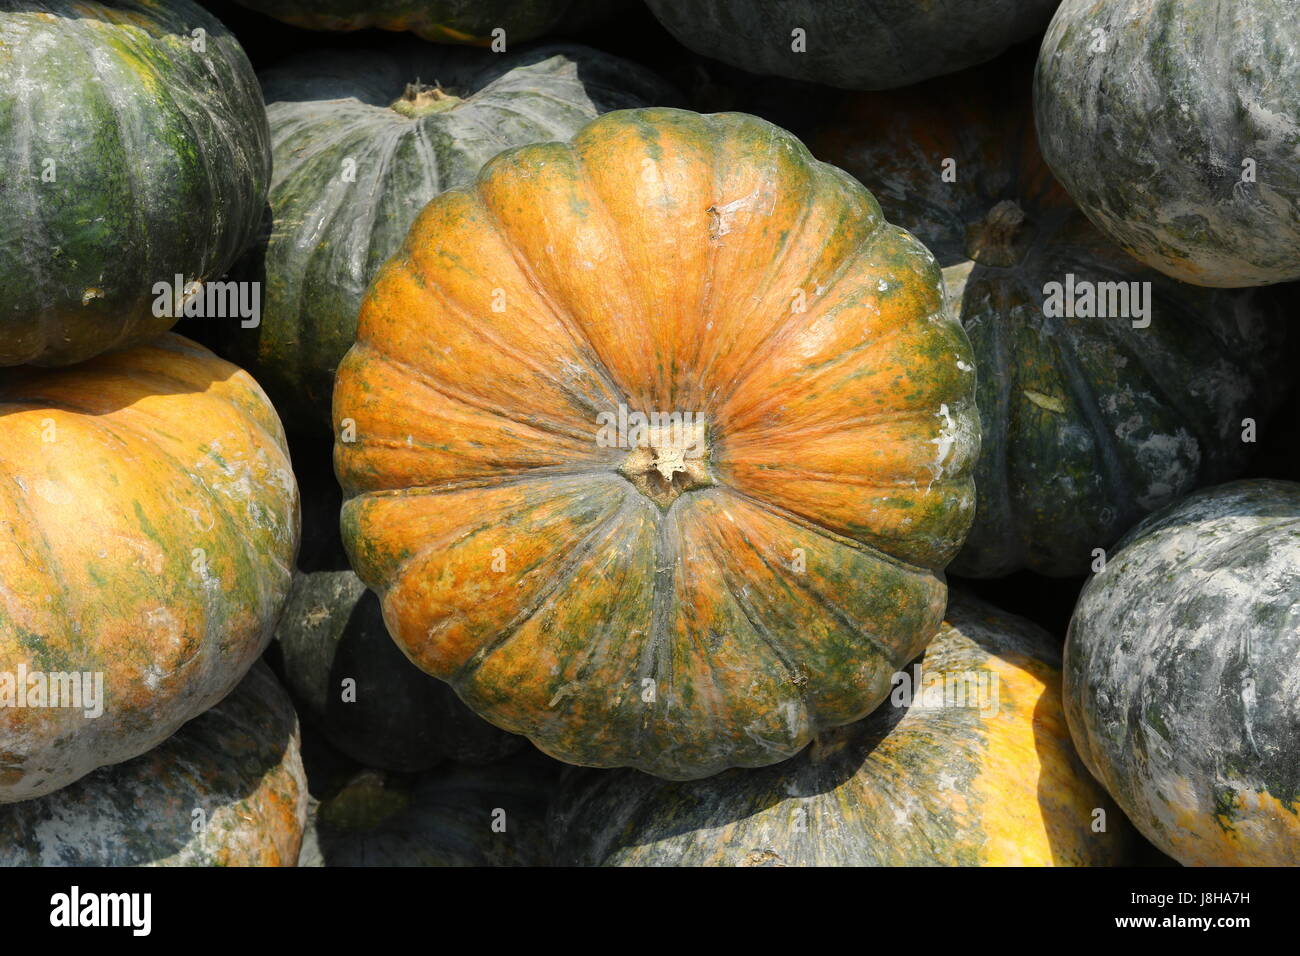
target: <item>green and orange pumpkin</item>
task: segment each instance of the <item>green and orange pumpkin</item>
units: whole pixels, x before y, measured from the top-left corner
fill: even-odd
[[[1135,258],[1182,282],[1215,287],[1255,286],[1300,279],[1300,6],[1292,0],[1107,0],[1063,0],[1043,39],[1034,83],[1036,120],[1046,161],[1088,217]]]
[[[886,696],[893,671],[921,651],[940,625],[947,591],[941,570],[960,546],[973,511],[972,469],[979,442],[972,357],[962,328],[944,312],[940,269],[921,243],[884,220],[873,197],[846,173],[815,160],[794,136],[753,116],[652,109],[614,112],[587,125],[572,140],[509,150],[486,165],[473,186],[445,193],[429,204],[362,304],[357,340],[340,367],[334,398],[344,538],[355,572],[380,594],[389,631],[413,662],[450,684],[477,713],[563,760],[595,766],[634,766],[666,777],[689,778],[786,759],[823,730],[860,719]]]
[[[1029,95],[1031,65],[1014,56],[997,64],[899,92],[855,94],[830,107],[812,144],[817,155],[857,176],[878,198],[886,215],[925,242],[942,264],[951,307],[971,339],[977,368],[982,444],[976,475],[978,506],[972,531],[951,572],[989,578],[1025,568],[1058,577],[1087,574],[1097,548],[1107,548],[1140,518],[1197,488],[1241,475],[1253,446],[1242,435],[1262,427],[1277,404],[1293,352],[1288,352],[1289,323],[1284,304],[1274,290],[1207,290],[1193,288],[1140,265],[1091,224],[1052,176],[1038,150]]]
[[[53,794],[0,807],[0,866],[295,866],[307,819],[308,793],[299,747],[298,723],[289,699],[265,665],[258,662],[230,695],[144,755],[94,772]]]
[[[271,164],[266,114],[253,70],[238,42],[216,19],[190,0],[43,1],[0,6],[0,169],[5,170],[0,200],[0,366],[21,364],[64,365],[157,337],[197,303],[191,282],[220,278],[255,237],[262,219]]]
[[[141,755],[228,694],[266,647],[289,589],[299,532],[298,495],[279,421],[263,393],[246,373],[177,335],[167,334],[152,344],[102,355],[72,369],[10,369],[0,381],[0,599],[0,804],[51,793],[96,769]],[[50,695],[54,675],[102,676],[102,714],[89,716],[60,689],[60,707]],[[29,706],[42,694],[45,706]]]
[[[1081,757],[1138,828],[1158,848],[1186,866],[1300,865],[1300,695],[1300,483],[1251,479],[1195,493],[1135,527],[1080,595],[1065,648],[1065,714]]]
[[[1135,836],[1126,821],[1082,766],[1071,744],[1062,709],[1059,643],[1035,625],[969,598],[954,596],[943,627],[920,659],[898,675],[892,699],[863,721],[823,733],[808,749],[788,762],[756,770],[733,770],[706,780],[670,783],[631,771],[567,771],[551,812],[550,833],[556,863],[574,865],[645,866],[1042,866],[1115,865],[1129,862]]]

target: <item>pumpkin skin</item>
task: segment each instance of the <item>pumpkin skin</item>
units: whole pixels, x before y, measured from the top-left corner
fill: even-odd
[[[371,28],[396,31],[411,31],[426,40],[441,43],[487,46],[493,42],[493,30],[504,29],[506,45],[527,41],[557,31],[579,29],[596,20],[608,17],[611,7],[623,6],[623,0],[474,0],[468,3],[463,0],[237,0],[242,5],[295,26],[314,30],[349,31]]]
[[[653,13],[677,40],[694,52],[749,71],[851,89],[874,90],[901,87],[988,61],[1011,45],[1041,32],[1059,0],[985,0],[975,5],[966,0],[928,0],[924,4],[892,0],[715,0],[709,3],[683,3],[678,0],[646,0]],[[806,50],[795,52],[793,29],[805,30]]]
[[[220,326],[217,350],[250,371],[267,390],[291,428],[327,432],[334,372],[354,338],[361,298],[380,265],[397,251],[418,211],[440,191],[470,182],[483,163],[502,150],[532,142],[566,138],[595,116],[609,110],[673,100],[672,91],[638,66],[580,46],[546,47],[521,54],[497,55],[486,52],[432,47],[414,42],[382,50],[306,56],[262,75],[275,157],[270,199],[274,221],[268,240],[240,268],[265,288],[261,324],[249,330],[231,322]],[[432,90],[408,99],[403,91],[420,79],[439,82],[453,96]]]
[[[58,789],[102,766],[124,761],[147,751],[227,695],[266,647],[288,591],[299,532],[297,491],[279,422],[265,396],[247,374],[179,336],[168,334],[150,345],[102,355],[72,370],[11,369],[0,384],[0,582],[0,703],[0,768],[0,803],[31,799]],[[103,714],[86,718],[84,709],[15,706],[19,671],[103,673]]]
[[[308,792],[300,753],[297,720],[289,699],[265,665],[258,663],[228,697],[181,728],[175,735],[144,755],[97,771],[56,793],[0,808],[0,828],[7,836],[0,844],[0,866],[295,866],[306,822]],[[195,833],[195,809],[202,809],[205,826]]]
[[[412,780],[368,769],[356,775],[338,792],[315,804],[299,861],[300,866],[362,867],[373,866],[543,866],[549,862],[546,835],[546,810],[561,765],[532,751],[488,768],[452,767],[424,774]],[[494,818],[501,821],[503,810],[504,833],[493,829]]]
[[[9,171],[0,216],[0,364],[64,365],[156,337],[177,320],[155,314],[155,283],[213,279],[223,274],[253,239],[260,224],[270,172],[269,136],[264,108],[253,70],[236,40],[215,18],[188,0],[164,4],[134,0],[111,3],[49,0],[0,10],[0,166]],[[193,51],[197,29],[204,30],[205,52]]]
[[[960,327],[943,313],[939,268],[918,241],[884,221],[871,195],[843,172],[815,161],[793,136],[753,116],[652,109],[608,113],[564,143],[539,144],[504,153],[485,166],[473,188],[447,192],[429,204],[362,304],[358,340],[340,366],[334,397],[335,423],[354,426],[356,440],[336,442],[336,471],[344,490],[343,535],[354,570],[380,594],[389,631],[415,664],[447,681],[477,713],[561,760],[595,766],[630,765],[674,779],[775,762],[801,749],[819,730],[858,719],[886,695],[890,673],[924,647],[941,620],[946,588],[941,569],[960,545],[974,506],[970,470],[979,445],[969,348]],[[678,414],[680,426],[618,431],[610,420],[621,406],[630,414]]]
[[[1242,441],[1243,418],[1263,423],[1277,403],[1288,364],[1288,318],[1279,297],[1267,290],[1212,291],[1190,288],[1136,262],[1091,225],[1052,176],[1038,152],[1028,94],[1028,66],[1014,59],[903,92],[852,95],[834,109],[813,142],[816,154],[855,175],[879,197],[886,214],[927,244],[942,264],[950,301],[971,340],[976,358],[982,443],[975,481],[979,492],[974,526],[950,571],[972,577],[995,577],[1025,568],[1054,577],[1087,574],[1096,548],[1107,548],[1142,517],[1199,487],[1241,475],[1253,446]],[[1065,284],[1069,273],[1089,282],[1150,282],[1150,326],[1134,329],[1130,318],[1047,316],[1047,284]],[[955,181],[944,181],[944,160],[954,161]]]
[[[785,763],[757,770],[734,770],[707,780],[673,784],[634,772],[568,771],[553,804],[549,827],[557,862],[568,865],[673,866],[732,865],[744,866],[1113,865],[1128,861],[1133,833],[1098,785],[1089,778],[1072,747],[1061,708],[1059,651],[1055,639],[1034,624],[955,593],[944,625],[918,663],[907,670],[914,702],[908,707],[905,686],[865,720],[824,733],[805,752]],[[942,683],[969,679],[964,690],[984,689],[964,705],[942,695]],[[1094,809],[1106,809],[1106,832],[1093,832]]]
[[[1054,172],[1091,220],[1139,260],[1183,282],[1216,287],[1256,286],[1300,278],[1300,96],[1300,8],[1290,0],[1226,3],[1215,0],[1064,0],[1044,37],[1034,84],[1036,117],[1044,155]],[[1246,159],[1254,160],[1253,181],[1243,181]]]
[[[1294,691],[1300,678],[1300,483],[1254,480],[1227,484],[1192,495],[1140,524],[1083,590],[1071,622],[1065,652],[1066,715],[1081,757],[1145,836],[1161,850],[1185,865],[1300,865],[1300,762],[1293,753],[1300,736],[1300,701]]]

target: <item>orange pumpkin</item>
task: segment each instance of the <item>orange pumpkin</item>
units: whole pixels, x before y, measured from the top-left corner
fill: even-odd
[[[570,143],[538,144],[502,153],[469,186],[431,201],[371,288],[360,315],[358,340],[340,367],[335,393],[336,469],[344,488],[343,532],[356,573],[381,594],[388,629],[413,662],[446,681],[481,715],[564,761],[596,766],[632,766],[680,780],[778,761],[798,751],[820,730],[859,719],[887,695],[892,674],[923,648],[939,627],[947,593],[941,570],[962,542],[973,512],[972,465],[979,441],[970,346],[959,325],[944,313],[940,269],[921,243],[883,220],[874,198],[849,175],[813,159],[795,137],[753,116],[653,109],[613,112],[585,126]]]
[[[264,394],[247,374],[183,338],[168,334],[147,346],[102,355],[73,368],[8,370],[0,387],[0,746],[0,803],[30,799],[56,790],[102,766],[137,757],[230,693],[264,649],[288,592],[299,531],[297,491],[279,421]]]

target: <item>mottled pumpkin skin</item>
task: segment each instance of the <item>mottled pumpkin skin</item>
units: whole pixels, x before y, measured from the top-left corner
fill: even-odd
[[[258,663],[230,695],[148,753],[123,763],[101,769],[54,794],[0,807],[0,866],[296,866],[306,821],[308,793],[300,752],[297,719],[288,697],[265,665]],[[205,825],[196,833],[194,811],[201,810]]]
[[[271,127],[274,169],[269,198],[274,220],[267,243],[240,265],[249,279],[263,282],[262,322],[254,329],[233,322],[220,325],[219,351],[250,371],[267,390],[291,428],[328,432],[334,373],[354,338],[361,297],[380,266],[397,251],[417,213],[440,191],[470,183],[484,162],[505,149],[533,142],[565,139],[603,111],[672,101],[671,90],[634,64],[578,46],[545,47],[522,54],[503,55],[414,43],[393,45],[384,50],[305,56],[262,76]],[[408,85],[440,83],[448,95],[428,93],[418,104],[403,98]],[[432,110],[419,116],[407,115],[412,107]]]
[[[314,805],[298,865],[313,867],[430,867],[541,866],[549,864],[546,833],[546,816],[549,799],[562,765],[541,756],[532,751],[488,768],[448,767],[408,779],[371,770],[359,773],[340,790]]]
[[[432,42],[486,46],[493,42],[493,30],[504,29],[507,46],[533,39],[558,30],[576,29],[610,14],[610,9],[624,5],[627,0],[237,0],[244,6],[296,26],[314,30],[349,31],[371,28],[396,31],[409,31]]]
[[[982,443],[976,478],[978,501],[974,526],[951,572],[988,578],[1027,568],[1050,576],[1087,574],[1096,548],[1108,547],[1140,518],[1193,490],[1240,475],[1252,446],[1242,441],[1243,418],[1252,418],[1262,428],[1286,378],[1289,319],[1279,298],[1270,290],[1212,291],[1188,287],[1138,263],[1091,225],[1052,176],[1038,152],[1029,100],[1029,65],[1015,59],[904,91],[850,96],[833,110],[814,141],[814,152],[858,177],[877,196],[887,216],[912,232],[935,253],[943,267],[951,305],[971,339],[976,358]],[[1134,329],[1132,318],[1047,316],[1047,283],[1066,283],[1068,273],[1088,282],[1150,282],[1150,326]],[[1021,214],[1020,225],[999,231],[999,216]],[[944,181],[944,160],[953,160],[955,181]]]
[[[341,365],[333,401],[337,426],[336,470],[344,489],[343,534],[355,571],[381,595],[388,629],[413,662],[447,681],[481,715],[565,761],[596,766],[629,765],[676,779],[778,761],[802,748],[819,730],[858,719],[885,697],[890,673],[924,647],[941,621],[946,589],[941,570],[960,545],[974,508],[971,471],[979,443],[969,343],[943,309],[941,277],[933,258],[915,239],[884,221],[873,197],[849,176],[818,161],[790,134],[752,116],[633,109],[606,115],[565,143],[542,144],[506,152],[487,165],[472,188],[444,193],[425,208],[400,253],[381,271],[362,308],[358,341]],[[599,417],[620,407],[639,413],[698,414],[703,436],[687,468],[673,468],[670,443],[644,435],[600,435]]]
[[[1059,0],[924,0],[711,0],[707,2],[647,0],[647,4],[665,27],[688,49],[749,71],[851,89],[874,90],[905,86],[987,61],[1011,45],[1039,33],[1047,23]],[[793,29],[804,30],[805,50],[795,51]]]
[[[289,588],[299,531],[297,491],[280,425],[266,397],[246,373],[177,335],[166,334],[153,344],[102,355],[71,370],[9,370],[0,384],[0,618],[0,675],[28,672],[102,672],[105,697],[103,715],[88,719],[81,709],[0,707],[0,803],[31,799],[65,786],[97,768],[132,758],[150,749],[230,692],[267,645]]]
[[[154,314],[155,283],[212,279],[224,273],[256,235],[265,201],[271,163],[266,115],[253,70],[237,41],[215,18],[189,0],[123,0],[111,3],[45,0],[0,8],[0,167],[6,171],[0,206],[0,365],[63,365],[156,337],[177,320]],[[194,30],[203,30],[204,52],[194,51]]]
[[[1226,484],[1191,496],[1141,523],[1082,592],[1070,627],[1065,654],[1066,715],[1082,759],[1152,844],[1185,865],[1300,865],[1300,694],[1300,483],[1256,480]]]
[[[1092,221],[1139,260],[1183,282],[1216,287],[1256,286],[1300,278],[1300,6],[1293,0],[1063,0],[1043,40],[1035,81],[1036,119],[1046,161]],[[1254,160],[1253,181],[1243,180],[1246,159]]]
[[[793,760],[758,770],[734,770],[707,780],[673,784],[634,772],[568,771],[553,804],[549,827],[556,862],[571,865],[672,866],[746,866],[1113,865],[1128,862],[1133,840],[1132,829],[1083,767],[1073,751],[1061,706],[1058,642],[1035,625],[974,600],[955,595],[942,628],[920,660],[919,692],[908,707],[902,692],[861,722],[825,733]],[[927,696],[931,681],[969,680],[986,691],[959,699]],[[1104,832],[1093,831],[1094,810],[1105,809]],[[905,671],[916,682],[917,664]]]
[[[368,766],[393,771],[424,771],[445,758],[471,762],[490,762],[518,750],[526,741],[496,729],[466,707],[447,684],[423,673],[406,659],[387,633],[378,598],[349,570],[298,572],[276,632],[286,682],[304,711],[304,719],[315,721],[334,748]],[[343,680],[355,680],[355,697],[344,700]]]

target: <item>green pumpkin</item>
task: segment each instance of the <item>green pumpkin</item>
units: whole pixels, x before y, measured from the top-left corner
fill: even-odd
[[[454,767],[409,778],[367,769],[356,774],[342,788],[313,806],[299,866],[546,866],[546,807],[561,765],[531,751],[489,768]]]
[[[1061,710],[1058,642],[1036,626],[970,598],[954,595],[944,626],[921,658],[896,677],[892,699],[860,722],[821,734],[806,751],[786,762],[757,770],[732,770],[704,780],[675,784],[632,771],[568,771],[552,806],[549,830],[556,861],[568,865],[741,866],[1109,865],[1126,862],[1132,849],[1132,830],[1077,760]]]
[[[1185,865],[1300,865],[1300,695],[1300,483],[1258,480],[1232,483],[1196,493],[1135,527],[1080,595],[1065,648],[1065,712],[1081,757],[1142,833],[1158,848]]]
[[[149,752],[130,761],[101,769],[53,794],[0,807],[0,866],[295,866],[307,815],[308,793],[300,752],[297,720],[290,701],[265,665],[258,663],[228,697]]]
[[[353,341],[361,298],[379,266],[396,252],[417,213],[439,192],[470,182],[484,162],[505,149],[533,142],[565,139],[600,112],[672,98],[668,88],[633,64],[580,47],[548,47],[509,56],[413,43],[392,45],[385,51],[306,56],[262,76],[272,131],[274,166],[270,197],[274,220],[268,243],[245,262],[248,279],[264,281],[261,324],[254,329],[223,323],[216,348],[253,372],[275,401],[292,430],[325,430],[329,424],[331,393],[335,368]]]
[[[219,278],[255,237],[262,215],[270,172],[269,136],[263,104],[253,71],[236,39],[217,20],[189,0],[160,3],[132,0],[110,3],[50,0],[39,4],[8,4],[0,9],[0,165],[5,177],[0,204],[0,366],[27,363],[61,366],[155,337],[175,323],[176,296],[155,291],[156,284]]]
[[[1038,152],[1028,93],[1028,64],[1015,59],[903,91],[849,96],[831,109],[813,143],[816,154],[856,175],[878,198],[886,215],[921,238],[943,265],[950,306],[960,318],[974,348],[983,441],[976,474],[977,510],[971,533],[950,571],[987,578],[1026,568],[1056,577],[1087,574],[1097,548],[1105,548],[1142,517],[1195,489],[1241,475],[1254,445],[1242,440],[1248,418],[1261,430],[1278,400],[1288,365],[1288,315],[1274,290],[1200,290],[1175,281],[1133,260],[1091,225],[1052,176]],[[1125,316],[1048,315],[1058,285],[1059,301],[1081,306],[1085,288],[1102,291],[1101,283],[1150,283],[1145,318],[1130,299]]]
[[[433,42],[485,46],[497,39],[508,44],[519,43],[558,31],[578,29],[610,16],[611,10],[624,5],[625,0],[238,0],[242,5],[293,25],[314,30],[347,31],[370,28],[411,32]]]
[[[1137,259],[1183,282],[1216,287],[1254,286],[1300,279],[1300,5],[1292,0],[1110,0],[1064,0],[1043,39],[1035,81],[1036,117],[1044,155],[1054,172],[1091,220]]]
[[[988,61],[1012,44],[1036,35],[1046,24],[1059,0],[925,0],[713,0],[707,3],[691,3],[680,0],[646,0],[654,14],[680,42],[694,52],[755,73],[768,74],[851,89],[887,89],[906,85]]]

